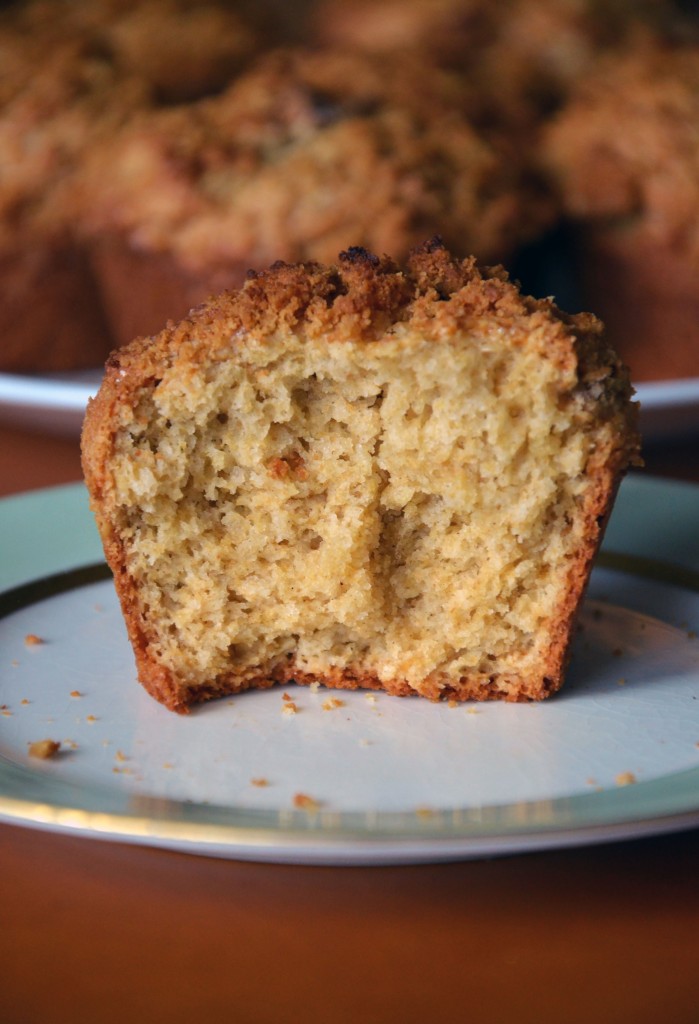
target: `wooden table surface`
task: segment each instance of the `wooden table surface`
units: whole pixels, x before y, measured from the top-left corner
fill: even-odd
[[[452,864],[400,867],[324,868],[237,863],[6,826],[0,827],[0,1023],[149,1022],[361,1022],[465,1021],[482,1024],[491,1022],[681,1024],[699,1023],[699,830],[658,838]],[[81,479],[77,441],[0,429],[0,493],[7,494]],[[699,481],[699,438],[646,452],[649,472]]]

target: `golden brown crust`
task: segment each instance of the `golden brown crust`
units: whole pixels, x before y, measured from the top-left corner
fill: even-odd
[[[392,261],[356,248],[342,254],[336,266],[278,264],[267,271],[251,275],[242,290],[218,296],[154,338],[138,340],[111,355],[102,387],[87,411],[82,442],[85,478],[136,656],[140,680],[153,696],[174,710],[183,711],[193,702],[230,692],[280,682],[324,682],[343,688],[380,688],[400,696],[416,692],[404,678],[380,679],[375,673],[345,665],[317,674],[297,670],[293,658],[241,670],[232,669],[189,691],[151,652],[151,638],[142,615],[137,584],[129,574],[123,542],[113,524],[113,483],[109,472],[119,411],[134,409],[142,392],[154,386],[173,364],[185,376],[207,363],[235,359],[235,347],[251,334],[261,343],[283,331],[306,337],[377,343],[393,325],[409,323],[436,341],[447,341],[456,330],[493,330],[507,335],[515,347],[537,333],[542,357],[556,362],[562,374],[572,374],[578,389],[594,394],[600,419],[615,419],[618,429],[606,448],[598,448],[587,466],[589,482],[581,512],[583,542],[569,565],[565,599],[547,630],[549,640],[541,673],[535,680],[468,672],[457,680],[437,677],[421,685],[420,692],[435,699],[540,699],[559,689],[568,658],[572,627],[619,480],[629,465],[638,461],[638,434],[628,375],[604,340],[599,322],[589,315],[566,316],[550,302],[523,297],[500,268],[480,268],[474,259],[456,260],[435,239],[414,252],[403,270]],[[285,465],[290,475],[304,464],[290,454]],[[280,479],[288,475],[273,465],[270,471]]]
[[[494,318],[505,331],[521,330],[521,318],[531,318],[526,328],[542,327],[547,335],[542,347],[550,358],[581,361],[581,378],[594,380],[597,372],[613,366],[619,399],[631,394],[621,363],[604,337],[601,324],[590,314],[565,315],[550,299],[539,300],[522,295],[501,267],[481,267],[474,257],[455,259],[437,238],[413,251],[404,270],[388,257],[378,257],[359,247],[341,253],[337,266],[277,263],[264,272],[251,272],[242,289],[224,293],[203,304],[178,324],[170,324],[156,337],[135,339],[131,344],[112,353],[106,367],[105,381],[98,397],[101,405],[111,402],[128,402],[147,381],[159,378],[176,357],[179,365],[197,365],[201,359],[229,359],[236,335],[254,332],[265,338],[280,330],[300,331],[310,338],[331,334],[336,339],[379,338],[390,324],[410,320],[416,326],[449,333]],[[89,425],[99,414],[93,410],[85,423]]]

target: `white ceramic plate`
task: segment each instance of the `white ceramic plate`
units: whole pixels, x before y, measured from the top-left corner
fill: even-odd
[[[217,856],[277,861],[347,864],[437,861],[634,837],[699,825],[699,597],[699,488],[631,476],[623,485],[600,566],[595,571],[567,684],[559,696],[538,705],[434,705],[426,701],[291,687],[247,694],[205,705],[187,717],[174,715],[155,703],[136,682],[132,656],[82,487],[70,486],[4,500],[0,510],[0,820]],[[62,743],[57,756],[45,761],[28,756],[29,744],[46,738]],[[297,714],[284,713],[284,693],[296,703]],[[26,637],[33,634],[45,642],[27,645]],[[333,695],[342,703],[323,707]]]
[[[100,369],[42,376],[25,376],[0,373],[0,420],[13,425],[78,437],[88,399],[96,393],[102,376]],[[699,430],[699,378],[682,380],[650,382],[636,385],[637,395],[641,403],[641,427],[646,440],[660,440],[667,437],[685,435]]]

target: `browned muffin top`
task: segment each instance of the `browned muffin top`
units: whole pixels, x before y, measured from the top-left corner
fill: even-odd
[[[616,379],[617,385],[608,390],[608,397],[631,396],[628,374],[606,341],[601,323],[591,314],[566,315],[549,299],[539,300],[523,295],[501,267],[481,267],[474,257],[455,258],[439,239],[432,239],[411,252],[403,268],[387,256],[380,258],[361,247],[342,252],[336,265],[277,263],[263,272],[250,272],[243,289],[224,293],[199,307],[178,325],[169,325],[158,337],[138,339],[113,353],[107,365],[107,378],[118,390],[121,401],[145,382],[161,376],[168,366],[230,359],[238,338],[254,337],[261,342],[289,331],[309,339],[329,338],[336,342],[375,342],[390,335],[397,325],[405,325],[437,342],[445,342],[460,332],[507,336],[509,344],[534,346],[544,358],[558,364],[562,372],[593,388],[600,378]]]

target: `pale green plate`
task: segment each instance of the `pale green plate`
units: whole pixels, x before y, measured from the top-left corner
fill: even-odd
[[[585,608],[569,678],[560,696],[538,705],[475,705],[454,707],[359,693],[339,693],[340,706],[324,709],[331,692],[286,688],[299,711],[285,715],[282,690],[274,689],[212,703],[185,717],[173,715],[152,701],[136,682],[132,657],[82,486],[70,486],[0,501],[0,819],[14,823],[219,856],[290,862],[349,864],[436,861],[629,838],[699,825],[699,600],[699,487],[632,476],[623,485]],[[28,757],[28,743],[49,738],[61,742],[60,754],[45,762]],[[44,644],[26,645],[26,635],[40,636]]]

